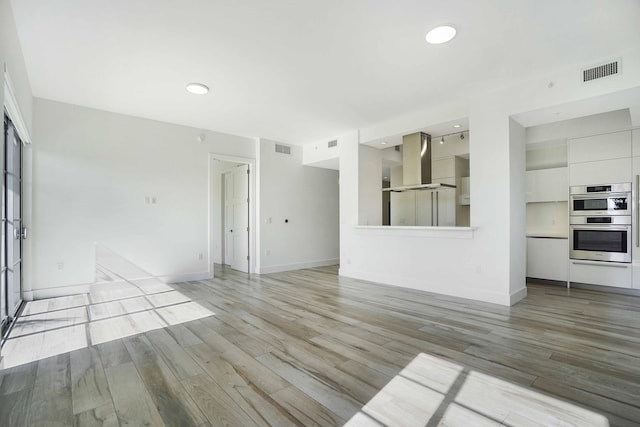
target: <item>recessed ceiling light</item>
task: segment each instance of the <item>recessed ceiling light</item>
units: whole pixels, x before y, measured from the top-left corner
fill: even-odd
[[[431,44],[440,44],[445,43],[449,41],[455,37],[456,33],[456,29],[452,26],[443,26],[437,27],[428,32],[426,36],[426,41]]]
[[[459,128],[462,126],[459,124],[454,124],[453,127],[455,128]]]
[[[381,144],[382,145],[387,145],[387,142],[386,141],[382,141]]]
[[[186,85],[186,90],[192,94],[203,95],[208,93],[209,89],[207,86],[201,83],[190,83]]]
[[[384,176],[383,179],[389,179],[389,177],[388,176]]]

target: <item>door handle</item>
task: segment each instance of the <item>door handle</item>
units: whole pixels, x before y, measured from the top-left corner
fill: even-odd
[[[28,238],[28,231],[27,227],[23,227],[22,229],[21,236],[23,240]]]

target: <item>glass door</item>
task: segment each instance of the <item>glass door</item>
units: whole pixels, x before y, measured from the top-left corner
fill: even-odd
[[[4,137],[3,162],[4,176],[2,188],[2,235],[1,256],[2,272],[1,277],[2,331],[3,335],[10,321],[14,318],[22,302],[22,282],[21,278],[22,262],[22,240],[24,236],[24,230],[22,224],[22,143],[10,119],[5,114],[4,121]]]

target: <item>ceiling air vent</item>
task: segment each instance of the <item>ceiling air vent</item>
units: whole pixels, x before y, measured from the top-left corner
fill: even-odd
[[[615,60],[615,61],[590,68],[583,71],[583,82],[586,82],[597,79],[618,74],[620,71],[620,60]]]
[[[275,146],[275,150],[277,153],[290,154],[291,154],[291,147],[286,145],[280,144],[276,144]]]
[[[395,151],[397,151],[397,152],[401,151],[401,146],[399,145],[395,145],[397,146],[394,146]]]
[[[328,148],[336,147],[338,145],[338,141],[337,140],[333,140],[328,142]]]

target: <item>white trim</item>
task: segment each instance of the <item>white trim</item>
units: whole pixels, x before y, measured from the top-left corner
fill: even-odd
[[[33,143],[26,123],[20,109],[19,104],[15,95],[15,91],[5,63],[4,70],[4,106],[9,116],[23,143],[28,144]]]
[[[322,260],[307,262],[273,266],[261,267],[258,274],[267,274],[288,271],[304,269],[309,268],[326,266],[335,265],[339,264],[339,258],[332,259]]]
[[[203,272],[189,273],[163,276],[155,277],[168,284],[174,284],[182,282],[213,279],[213,272],[205,271]]]
[[[259,272],[259,265],[257,262],[257,254],[259,253],[258,224],[258,216],[257,177],[258,175],[255,158],[242,157],[220,154],[213,152],[209,152],[208,189],[208,216],[207,220],[208,228],[208,267],[211,272],[211,277],[215,276],[213,265],[214,261],[213,257],[214,233],[218,231],[213,229],[213,205],[214,189],[212,188],[213,178],[213,164],[214,160],[245,164],[249,164],[249,182],[250,186],[249,195],[250,216],[249,221],[249,255],[250,259],[249,266],[249,274]]]
[[[98,282],[94,283],[88,283],[55,287],[34,289],[23,293],[23,299],[27,301],[68,296],[89,293],[91,285],[111,283],[112,282]],[[182,282],[201,280],[207,280],[213,277],[211,272],[199,272],[161,276],[149,276],[160,280],[168,284],[174,284]],[[141,278],[133,279],[122,279],[121,283],[132,282]]]
[[[46,288],[36,289],[29,291],[25,291],[22,298],[26,301],[30,301],[50,298],[54,298],[89,293],[91,284],[87,283],[88,284],[81,284],[65,286]]]
[[[525,285],[524,287],[510,294],[510,305],[513,305],[525,298],[527,297],[527,289]]]

